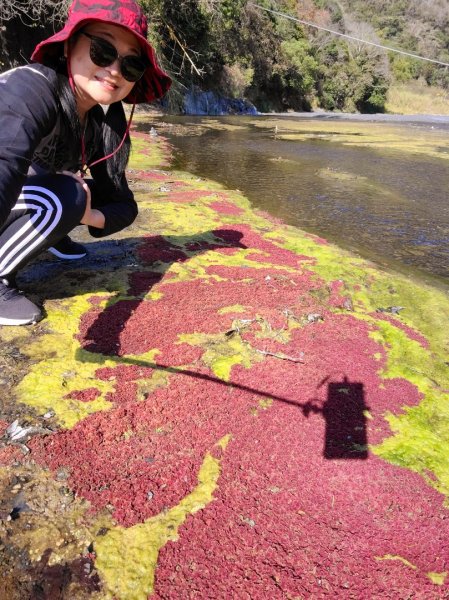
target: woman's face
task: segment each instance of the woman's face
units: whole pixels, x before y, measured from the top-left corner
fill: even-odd
[[[94,64],[89,56],[91,40],[88,36],[78,33],[72,43],[66,42],[65,52],[69,51],[70,67],[75,89],[78,110],[82,119],[85,113],[96,104],[108,105],[124,99],[131,91],[135,83],[127,81],[122,75],[118,58],[110,65],[106,67],[101,67]],[[122,27],[106,23],[93,22],[86,25],[83,29],[87,34],[102,38],[112,44],[116,49],[119,56],[135,55],[139,56],[141,52],[138,40],[132,33]]]

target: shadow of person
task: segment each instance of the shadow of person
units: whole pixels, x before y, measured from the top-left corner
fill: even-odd
[[[229,229],[220,229],[191,236],[155,236],[143,239],[138,248],[139,260],[138,269],[129,274],[128,281],[129,286],[126,297],[118,300],[114,296],[85,332],[83,348],[92,353],[98,353],[111,356],[116,355],[120,344],[120,335],[128,320],[154,286],[161,281],[169,268],[175,262],[182,263],[201,253],[226,248],[248,248],[241,243],[242,233],[238,231]]]
[[[359,459],[363,460],[368,458],[368,446],[366,426],[366,412],[368,408],[365,403],[364,385],[360,382],[351,382],[345,375],[342,381],[332,381],[328,383],[327,398],[321,407],[317,404],[319,400],[313,399],[301,407],[306,417],[312,412],[322,414],[325,420],[325,439],[323,455],[327,459]],[[328,380],[326,378],[318,387]]]
[[[46,300],[60,300],[80,295],[102,293],[118,293],[125,287],[130,285],[130,278],[138,279],[135,274],[139,271],[143,288],[139,291],[134,284],[135,295],[145,294],[145,280],[147,276],[150,289],[154,284],[153,278],[155,272],[164,274],[173,262],[184,261],[207,250],[223,248],[248,248],[240,242],[243,234],[239,231],[228,229],[219,229],[212,231],[207,231],[188,236],[173,236],[126,237],[83,243],[89,254],[84,259],[68,261],[60,260],[49,254],[43,253],[35,260],[21,270],[18,276],[19,285],[39,303],[43,297]]]
[[[48,561],[54,552],[54,549],[48,548],[43,554],[40,560],[32,565],[27,571],[31,577],[32,585],[31,597],[35,600],[56,600],[60,598],[70,597],[70,590],[73,590],[74,586],[81,589],[86,595],[90,595],[101,590],[101,583],[98,574],[93,570],[92,559],[88,557],[81,556],[69,562],[51,565]]]

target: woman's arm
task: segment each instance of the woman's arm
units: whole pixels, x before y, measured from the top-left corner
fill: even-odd
[[[40,65],[30,65],[13,69],[0,75],[0,226],[5,222],[23,187],[34,152],[43,137],[49,134],[56,122],[58,112],[55,94],[56,74],[51,70]]]
[[[129,188],[125,174],[120,178],[119,185],[114,184],[110,178],[107,172],[105,161],[100,163],[91,169],[93,180],[90,184],[92,195],[92,211],[96,210],[102,214],[104,219],[104,225],[102,227],[94,223],[88,223],[90,234],[94,237],[103,237],[118,232],[131,224],[135,219],[138,213],[137,205],[134,199],[133,194]],[[99,217],[93,216],[93,220]]]
[[[72,177],[82,186],[86,194],[86,209],[80,223],[89,226],[100,229],[104,229],[105,225],[105,217],[103,213],[97,209],[91,207],[92,200],[90,187],[87,182],[81,176],[69,171],[62,171],[62,174]]]

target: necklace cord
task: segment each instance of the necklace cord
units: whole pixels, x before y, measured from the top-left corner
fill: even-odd
[[[86,175],[87,170],[101,162],[106,160],[110,158],[116,154],[120,149],[123,145],[129,133],[131,126],[135,108],[135,102],[132,107],[130,115],[124,135],[120,143],[114,151],[107,155],[101,158],[96,160],[89,164],[86,164],[87,160],[85,148],[85,127],[81,139],[82,168],[81,171],[82,176]]]

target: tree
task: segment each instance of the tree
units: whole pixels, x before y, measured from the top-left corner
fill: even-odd
[[[27,24],[31,22],[41,22],[45,20],[56,21],[61,21],[65,17],[70,0],[1,0],[0,5],[0,25],[4,25],[7,21],[21,19]]]

